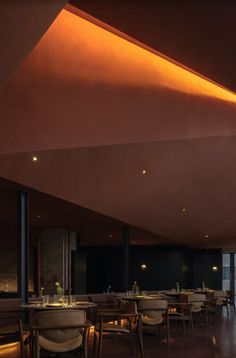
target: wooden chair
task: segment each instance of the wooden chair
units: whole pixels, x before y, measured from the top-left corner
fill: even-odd
[[[138,343],[139,349],[140,357],[143,358],[143,344],[141,330],[141,314],[137,313],[137,307],[135,302],[127,302],[121,301],[119,309],[114,310],[103,309],[97,310],[96,315],[96,319],[94,331],[94,348],[93,346],[94,358],[96,355],[97,339],[98,341],[98,347],[97,354],[98,358],[100,358],[102,354],[102,350],[103,340],[104,337],[115,339],[128,339],[132,340],[133,347],[136,354],[136,343]]]
[[[170,344],[169,321],[168,305],[167,300],[157,299],[141,299],[139,302],[138,307],[138,311],[143,314],[142,315],[142,325],[143,329],[147,329],[158,328],[160,334],[160,327],[164,327],[166,331],[166,335],[167,347],[169,348]]]
[[[86,321],[86,313],[81,310],[62,310],[50,310],[37,312],[34,317],[34,325],[32,328],[34,340],[34,358],[39,358],[41,348],[51,353],[60,353],[69,352],[76,349],[81,349],[81,353],[84,358],[87,358],[87,343],[88,329],[90,325]]]
[[[228,297],[228,301],[230,306],[233,306],[235,314],[236,312],[235,299],[235,295],[233,291],[227,290],[226,292]]]
[[[21,358],[25,358],[25,348],[24,350],[25,345],[28,345],[27,349],[28,347],[29,349],[29,340],[30,334],[29,330],[27,330],[25,326],[23,329],[22,319],[23,313],[19,311],[3,310],[5,311],[0,311],[0,345],[2,346],[13,343],[18,343],[20,347],[20,354]]]
[[[229,298],[226,291],[220,290],[216,290],[218,291],[214,291],[214,296],[216,301],[217,313],[219,313],[223,306],[225,306],[227,310],[227,315],[229,315]]]
[[[193,316],[193,318],[199,316],[201,319],[203,314],[204,316],[205,324],[208,325],[208,316],[206,300],[206,294],[198,293],[193,293],[189,295],[189,301],[191,304],[191,312]]]
[[[168,304],[168,308],[169,320],[170,321],[178,322],[179,321],[183,323],[184,335],[186,332],[186,322],[188,322],[190,331],[190,334],[193,335],[194,333],[193,320],[192,316],[191,305],[189,302],[189,296],[186,294],[181,294],[179,298],[178,302],[171,302]]]

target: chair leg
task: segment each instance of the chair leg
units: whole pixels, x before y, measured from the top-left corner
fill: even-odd
[[[193,337],[194,333],[193,318],[192,314],[190,311],[190,318],[189,322],[190,326],[190,332]]]
[[[102,348],[103,332],[103,325],[102,318],[99,326],[99,335],[98,340],[99,338],[98,345],[98,358],[101,358]]]
[[[234,313],[236,313],[235,299],[233,298],[232,304],[234,309]]]
[[[83,351],[82,355],[83,353],[83,358],[87,358],[87,346],[88,336],[89,328],[85,328],[83,338],[82,353]]]
[[[93,346],[93,357],[96,357],[96,350],[97,336],[96,332],[94,331]]]
[[[169,319],[167,315],[166,324],[166,333],[167,345],[168,351],[170,348],[170,330]]]
[[[143,358],[143,346],[142,331],[142,325],[141,320],[139,317],[137,326],[138,332],[138,341],[140,352],[140,357]]]

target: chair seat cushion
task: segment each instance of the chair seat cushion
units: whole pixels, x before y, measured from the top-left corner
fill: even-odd
[[[115,332],[120,333],[118,332],[125,333],[130,333],[130,330],[123,326],[117,324],[109,323],[104,323],[103,326],[103,332]],[[99,329],[99,325],[96,325],[95,330],[98,331]]]
[[[44,337],[43,336],[39,336],[39,346],[48,351],[52,352],[56,352],[58,353],[63,352],[67,352],[75,349],[81,346],[83,340],[81,335],[78,336],[64,342],[56,342],[50,341]]]
[[[201,312],[202,308],[197,306],[196,307],[192,306],[194,307],[191,307],[191,312],[196,312],[194,313]]]
[[[161,315],[157,315],[157,317],[156,318],[152,318],[147,316],[143,316],[142,319],[142,323],[145,325],[154,325],[161,324],[163,321],[163,317]]]

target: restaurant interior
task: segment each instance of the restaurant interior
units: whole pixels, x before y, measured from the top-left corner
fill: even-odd
[[[0,151],[0,358],[78,357],[160,357],[177,358],[185,356],[224,358],[236,356],[235,302],[236,284],[236,222],[234,216],[236,209],[236,166],[236,76],[234,69],[236,54],[233,44],[235,4],[209,1],[143,1],[47,0],[13,0],[0,2],[0,116],[1,120]]]

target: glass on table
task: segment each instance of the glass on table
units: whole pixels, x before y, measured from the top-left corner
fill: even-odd
[[[49,295],[43,295],[42,298],[42,303],[43,305],[47,305],[49,302]]]
[[[69,297],[69,301],[70,307],[75,307],[76,305],[76,295],[70,295]]]
[[[128,290],[127,292],[126,290],[126,297],[128,298],[133,297],[133,291],[132,290]]]
[[[63,295],[62,298],[62,303],[64,306],[68,306],[69,304],[69,296],[67,295]]]

